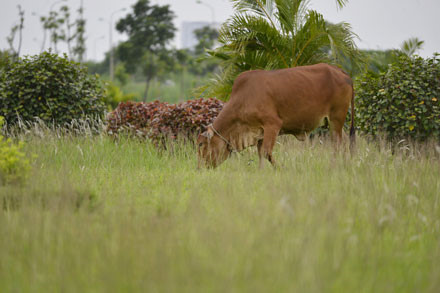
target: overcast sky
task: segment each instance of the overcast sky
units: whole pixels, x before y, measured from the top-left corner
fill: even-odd
[[[334,0],[311,0],[310,4],[312,8],[323,14],[326,19],[332,22],[339,22],[344,21],[351,24],[355,33],[359,35],[360,39],[357,43],[360,48],[379,49],[398,48],[403,41],[411,37],[417,37],[425,42],[424,48],[419,54],[426,57],[431,56],[435,52],[440,52],[440,20],[439,16],[440,8],[440,0],[351,0],[345,8],[338,10]],[[20,4],[25,11],[25,24],[22,54],[34,54],[39,52],[43,38],[39,17],[31,14],[47,15],[51,6],[55,4],[54,9],[63,5],[62,3],[56,4],[57,0],[0,0],[0,48],[4,49],[8,47],[6,40],[12,25],[18,22],[18,14],[17,5]],[[109,46],[109,30],[108,19],[111,14],[121,8],[130,8],[137,0],[83,0],[87,22],[87,59],[102,59]],[[227,0],[202,0],[203,4],[197,4],[196,0],[150,0],[155,4],[169,4],[176,15],[175,24],[179,30],[183,21],[209,21],[224,22],[233,12],[231,3]],[[79,7],[81,0],[65,0],[73,10]],[[123,40],[123,36],[114,31],[113,36],[114,41]],[[128,10],[114,14],[114,21],[126,14]],[[180,36],[178,32],[173,45],[179,48],[180,42]],[[99,20],[104,18],[106,21]]]

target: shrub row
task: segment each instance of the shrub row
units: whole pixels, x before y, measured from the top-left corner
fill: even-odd
[[[129,134],[152,139],[156,143],[165,138],[175,139],[179,137],[187,138],[191,138],[200,133],[210,124],[213,122],[223,107],[224,103],[216,99],[211,98],[209,99],[199,99],[191,100],[177,104],[172,104],[156,101],[148,103],[140,102],[130,102],[120,103],[118,107],[107,116],[107,132],[112,135],[117,135],[121,133],[129,133]]]

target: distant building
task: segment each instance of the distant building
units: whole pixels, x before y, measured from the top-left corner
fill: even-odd
[[[215,23],[203,21],[199,21],[195,22],[184,21],[182,24],[181,33],[181,48],[186,49],[192,49],[196,46],[198,42],[196,37],[194,33],[195,30],[208,26],[218,29],[221,27],[221,23]]]

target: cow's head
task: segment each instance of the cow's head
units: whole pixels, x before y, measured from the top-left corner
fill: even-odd
[[[217,135],[210,124],[205,132],[201,133],[198,137],[197,141],[198,151],[198,167],[204,166],[212,168],[215,168],[228,158],[231,152],[229,149],[227,144],[224,139]]]

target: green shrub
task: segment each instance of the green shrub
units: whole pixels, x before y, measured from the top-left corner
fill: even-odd
[[[8,70],[7,69],[10,65],[13,60],[13,56],[8,52],[10,51],[5,50],[1,51],[0,49],[0,71],[4,70]]]
[[[68,123],[74,119],[79,119],[87,117],[103,117],[105,107],[103,102],[104,90],[103,85],[97,76],[91,76],[87,74],[87,69],[78,63],[68,60],[67,56],[61,57],[48,51],[41,54],[20,59],[5,70],[0,72],[0,115],[4,116],[8,124],[14,124],[19,117],[25,121],[32,121],[37,117],[48,123],[62,124]]]
[[[136,100],[136,95],[134,94],[124,94],[120,88],[118,86],[111,82],[109,82],[106,87],[106,93],[104,99],[104,101],[110,111],[115,109],[118,105],[119,103],[124,102],[135,100]]]
[[[435,55],[433,58],[425,59],[418,57],[411,58],[406,56],[400,56],[399,61],[390,65],[387,71],[382,73],[375,77],[368,73],[357,79],[356,94],[356,123],[360,130],[371,135],[384,134],[390,139],[407,138],[422,141],[430,137],[440,139],[440,62],[439,55]]]
[[[0,184],[10,183],[15,182],[21,182],[27,177],[30,166],[29,160],[25,156],[22,150],[24,144],[21,140],[19,143],[13,143],[10,138],[6,139],[0,134]],[[4,118],[0,116],[0,129],[4,123]]]

